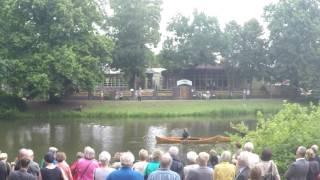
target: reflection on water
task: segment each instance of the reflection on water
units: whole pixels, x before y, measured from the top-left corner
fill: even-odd
[[[231,131],[228,120],[219,121],[208,119],[190,119],[186,120],[174,119],[163,119],[159,120],[155,119],[137,120],[133,119],[127,120],[88,120],[84,121],[65,119],[67,120],[52,120],[48,121],[44,120],[10,121],[0,121],[0,138],[0,150],[9,154],[10,160],[14,158],[17,153],[18,149],[24,147],[33,149],[35,151],[36,159],[40,159],[47,150],[49,146],[56,146],[62,151],[66,152],[70,160],[73,160],[76,152],[83,150],[84,146],[88,145],[93,147],[97,153],[106,150],[113,154],[118,151],[125,151],[130,150],[136,154],[142,148],[152,151],[156,148],[166,150],[170,145],[157,145],[155,139],[155,135],[181,136],[183,128],[187,128],[192,136],[210,136],[219,134],[223,134],[227,131]],[[192,149],[198,151],[203,149],[207,151],[212,147],[207,145],[178,145],[183,153]]]

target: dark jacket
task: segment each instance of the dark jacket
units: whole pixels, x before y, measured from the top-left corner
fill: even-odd
[[[286,179],[291,180],[306,180],[309,169],[309,162],[307,160],[303,159],[298,159],[300,160],[297,160],[290,165],[284,176],[285,176]]]
[[[250,172],[250,168],[249,167],[245,167],[242,171],[236,174],[236,176],[235,180],[248,180],[249,178]]]
[[[171,170],[179,174],[179,175],[181,179],[182,180],[183,180],[184,177],[183,172],[184,165],[177,157],[173,156],[172,157],[172,163],[170,169]]]
[[[36,180],[36,177],[31,174],[30,174],[24,169],[19,169],[21,170],[17,170],[12,172],[11,173],[9,176],[8,180]]]
[[[310,160],[309,163],[309,169],[307,177],[307,180],[316,180],[316,176],[318,175],[320,171],[318,162],[316,161],[318,160],[312,159],[314,160]]]
[[[0,161],[0,180],[4,180],[7,179],[8,175],[9,177],[10,170],[10,166],[9,164],[2,161]]]

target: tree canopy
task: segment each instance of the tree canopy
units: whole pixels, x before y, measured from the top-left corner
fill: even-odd
[[[113,45],[112,41],[105,36],[100,35],[95,26],[102,26],[104,18],[95,1],[87,0],[39,0],[35,1],[29,0],[2,0],[0,3],[0,41],[0,64],[6,64],[5,68],[0,68],[4,73],[5,84],[11,91],[24,97],[31,98],[38,96],[49,97],[51,100],[59,98],[81,88],[91,91],[97,82],[101,82],[102,69],[102,65],[110,62],[111,52]]]
[[[199,13],[195,11],[192,18],[187,17],[182,15],[178,15],[172,19],[167,28],[169,34],[163,45],[163,48],[161,52],[161,64],[170,70],[175,70],[181,68],[186,68],[194,66],[200,64],[215,64],[216,57],[220,52],[223,46],[222,34],[217,18],[208,16],[203,13]]]
[[[160,0],[133,0],[129,1],[125,0],[110,0],[110,6],[113,11],[113,15],[109,17],[111,24],[111,34],[115,42],[115,48],[113,52],[113,67],[120,68],[125,74],[128,80],[130,87],[138,88],[137,85],[141,86],[141,81],[139,84],[139,79],[144,76],[145,66],[147,63],[147,57],[149,57],[150,51],[151,48],[156,46],[160,39],[159,27],[160,19],[161,19],[160,12],[161,11],[160,6],[163,2]]]

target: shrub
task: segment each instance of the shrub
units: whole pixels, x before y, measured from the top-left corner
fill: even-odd
[[[27,106],[25,102],[20,98],[18,96],[1,93],[0,96],[0,109],[5,110],[16,109],[20,111],[23,111],[27,109]]]
[[[248,130],[248,128],[244,128],[244,123],[236,125],[235,126],[236,129],[243,134],[246,134],[242,139],[240,135],[231,136],[235,141],[239,141],[243,143],[250,141],[255,144],[255,148],[257,153],[261,153],[262,150],[267,147],[271,149],[273,153],[273,158],[277,163],[280,172],[285,172],[288,166],[295,158],[295,152],[297,147],[301,145],[309,147],[313,144],[320,144],[319,130],[320,108],[312,105],[306,107],[296,104],[285,104],[283,109],[275,115],[269,119],[264,118],[262,114],[258,112],[258,121],[257,126],[255,130]]]

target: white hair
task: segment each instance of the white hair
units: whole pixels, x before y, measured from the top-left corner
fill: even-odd
[[[172,162],[172,158],[170,154],[166,153],[162,155],[160,161],[160,167],[162,168],[166,168],[166,169],[170,168]]]
[[[103,162],[104,163],[108,164],[111,158],[111,157],[110,153],[106,151],[102,151],[99,155],[99,161]]]
[[[199,165],[202,166],[207,165],[207,163],[209,159],[209,154],[205,152],[200,152],[199,155],[198,159],[199,161]]]
[[[120,157],[120,161],[123,166],[132,166],[135,159],[133,154],[132,153],[128,151],[129,152],[126,152],[122,153]]]
[[[89,146],[86,146],[84,149],[84,156],[85,158],[90,160],[95,158],[95,150]]]
[[[311,149],[316,153],[317,153],[319,148],[318,149],[318,145],[315,144],[311,146]]]
[[[52,146],[53,147],[49,147],[49,152],[51,152],[55,154],[58,150],[57,148]]]
[[[33,160],[34,157],[34,153],[32,149],[27,149],[27,156],[29,160]]]
[[[249,166],[249,152],[243,151],[242,151],[238,157],[238,165],[242,167]]]
[[[198,157],[197,153],[193,151],[191,151],[187,153],[187,159],[189,162],[196,163],[196,161]]]
[[[139,152],[139,159],[142,160],[147,160],[149,155],[147,150],[143,149],[142,148]]]
[[[249,142],[248,142],[244,144],[244,150],[247,151],[252,152],[254,150],[254,146],[253,143]]]
[[[229,151],[223,151],[223,153],[221,155],[221,161],[224,162],[230,162],[231,160],[231,152]]]
[[[168,151],[171,156],[177,156],[179,152],[179,150],[177,146],[171,146]]]

